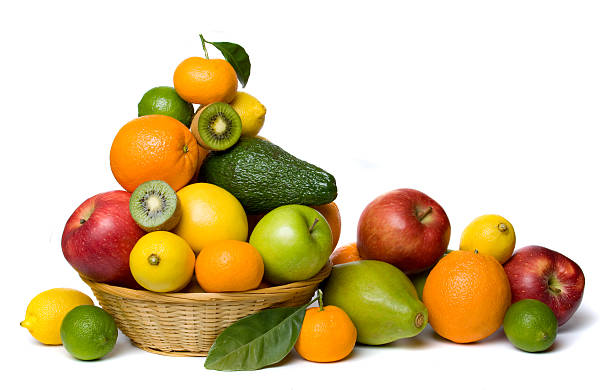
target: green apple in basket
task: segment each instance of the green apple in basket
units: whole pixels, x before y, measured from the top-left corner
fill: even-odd
[[[264,263],[264,278],[268,281],[275,284],[282,284],[305,280],[314,276],[323,268],[332,252],[332,235],[331,228],[322,214],[310,207],[301,205],[285,205],[272,210],[263,217],[254,228],[249,241],[262,255]]]

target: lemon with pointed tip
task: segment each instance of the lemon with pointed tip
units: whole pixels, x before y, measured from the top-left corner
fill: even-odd
[[[194,273],[195,261],[195,254],[185,239],[173,233],[165,231],[156,231],[147,234],[138,240],[130,253],[129,266],[134,279],[145,289],[156,292],[171,292],[180,290],[187,286],[191,280]]]
[[[464,230],[461,237],[460,246],[460,250],[469,251],[473,252],[475,249],[480,253],[493,256],[503,265],[512,255],[516,241],[516,237],[514,229],[511,223],[506,219],[498,215],[489,214],[483,215],[473,220]]]
[[[40,293],[31,300],[26,310],[25,319],[19,324],[24,328],[28,329],[32,336],[43,344],[52,345],[61,345],[60,328],[65,315],[74,308],[81,305],[92,305],[94,304],[91,298],[85,294],[77,290],[69,288],[54,288]]]
[[[266,112],[266,107],[255,97],[245,92],[237,92],[235,98],[231,101],[230,106],[237,112],[241,119],[242,125],[242,130],[241,137],[256,137],[264,123]]]

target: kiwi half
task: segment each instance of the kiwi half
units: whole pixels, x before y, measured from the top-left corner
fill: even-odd
[[[234,145],[240,138],[242,131],[242,123],[239,115],[229,104],[222,102],[217,102],[206,106],[198,110],[192,122],[191,131],[201,146],[207,149],[212,150],[219,151],[227,149]]]
[[[181,212],[177,195],[170,185],[163,181],[159,180],[151,180],[143,183],[137,187],[131,195],[129,205],[131,216],[139,227],[147,232],[162,230],[172,230],[178,223],[181,216]]]

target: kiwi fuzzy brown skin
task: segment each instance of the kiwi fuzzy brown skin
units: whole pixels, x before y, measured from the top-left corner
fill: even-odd
[[[199,123],[201,115],[207,107],[217,103],[213,103],[208,105],[202,106],[199,107],[194,115],[190,126],[190,130],[196,139],[199,145],[208,150],[220,151],[228,148],[232,146],[235,142],[224,147],[218,148],[206,142],[201,136]],[[241,123],[240,126],[240,130],[233,129],[241,134]],[[240,119],[239,115],[236,113],[237,120],[239,121]],[[240,136],[240,134],[236,138],[236,143]],[[227,105],[228,108],[232,110],[231,106]]]
[[[173,192],[166,195],[173,197],[173,201],[166,207],[174,207],[174,211],[170,217],[163,223],[154,226],[150,224],[143,223],[139,218],[146,218],[145,211],[139,208],[143,207],[142,202],[136,199],[133,202],[132,198],[140,195],[139,187],[150,184],[155,185],[155,182],[165,183],[163,181],[157,180],[151,180],[153,181],[146,182],[142,184],[135,190],[130,199],[130,212],[134,220],[139,227],[146,232],[150,232],[162,230],[167,231],[171,230],[178,225],[182,214],[179,200],[175,193],[170,186],[166,184],[168,190]],[[158,196],[162,196],[164,194],[158,194]]]

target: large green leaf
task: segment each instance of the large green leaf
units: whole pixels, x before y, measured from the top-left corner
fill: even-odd
[[[243,88],[246,86],[250,75],[251,65],[249,57],[244,48],[238,44],[227,42],[212,42],[206,41],[214,46],[222,53],[225,58],[232,66],[235,70],[238,78]]]
[[[299,335],[307,307],[313,302],[311,302],[303,306],[299,307],[267,309],[255,314],[246,317],[238,321],[227,328],[220,334],[211,348],[205,363],[205,368],[223,371],[256,370],[281,361],[293,348]]]

